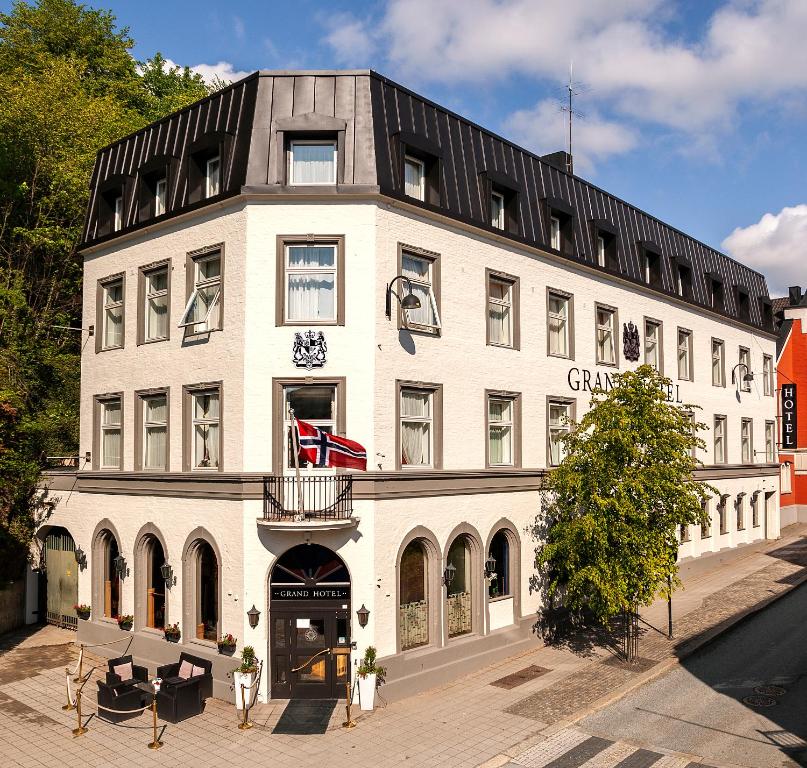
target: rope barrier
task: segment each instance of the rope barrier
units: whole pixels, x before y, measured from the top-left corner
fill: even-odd
[[[90,644],[81,643],[78,661],[75,670],[69,674],[74,675],[74,682],[78,682],[82,677],[84,650],[86,648],[92,648],[103,647],[111,645],[127,640],[128,642],[127,646],[124,650],[122,655],[127,655],[133,641],[133,636],[129,636],[128,638],[119,638],[104,643]]]
[[[128,714],[141,713],[144,711],[153,709],[151,703],[139,709],[125,710],[121,710],[112,708],[97,704],[97,709],[102,709],[102,710],[118,714]]]

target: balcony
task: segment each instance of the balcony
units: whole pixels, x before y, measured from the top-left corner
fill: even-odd
[[[263,518],[258,520],[259,525],[276,530],[332,530],[355,527],[359,520],[353,516],[353,476],[348,474],[324,476],[303,476],[298,480],[293,476],[266,476],[263,480]]]

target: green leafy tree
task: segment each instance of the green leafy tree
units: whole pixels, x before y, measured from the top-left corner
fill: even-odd
[[[566,456],[549,474],[544,487],[544,507],[536,522],[536,532],[544,539],[536,551],[536,564],[551,607],[558,604],[576,613],[583,612],[606,627],[617,614],[626,617],[625,653],[630,661],[636,656],[635,611],[679,584],[676,565],[680,527],[703,522],[703,501],[717,491],[692,477],[697,464],[692,450],[705,444],[696,434],[706,426],[693,420],[694,406],[667,402],[669,380],[645,364],[635,371],[615,375],[613,389],[593,393],[590,410],[563,438]]]
[[[38,489],[46,455],[76,455],[78,447],[80,349],[88,336],[56,327],[81,325],[82,260],[76,251],[86,210],[92,168],[98,149],[151,122],[210,93],[200,77],[186,69],[169,66],[160,53],[140,64],[130,54],[134,43],[126,28],[118,28],[110,11],[93,9],[72,0],[39,0],[33,3],[15,1],[10,12],[0,14],[0,552],[0,584],[20,576],[34,532],[48,508],[48,500]]]

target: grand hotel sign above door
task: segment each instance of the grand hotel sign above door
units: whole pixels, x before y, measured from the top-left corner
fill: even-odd
[[[350,586],[304,586],[290,585],[288,586],[272,586],[271,591],[271,600],[350,600]]]

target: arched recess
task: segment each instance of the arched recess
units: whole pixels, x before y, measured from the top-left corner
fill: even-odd
[[[121,539],[114,524],[109,519],[103,519],[96,526],[92,535],[91,552],[92,613],[94,618],[102,618],[113,619],[125,612],[122,603],[122,580],[117,574],[114,561],[117,556],[124,553]]]
[[[212,535],[202,527],[197,527],[186,539],[182,554],[183,637],[215,642],[221,634],[222,588],[221,578],[222,568],[221,554]]]
[[[396,646],[398,653],[418,647],[442,645],[442,629],[441,625],[442,609],[442,555],[437,539],[430,530],[422,526],[417,526],[404,537],[396,557],[396,601],[395,606]],[[403,560],[418,552],[415,547],[419,548],[423,558],[423,580],[422,591],[423,599],[418,600],[418,585],[414,583],[419,574]]]
[[[480,535],[474,527],[467,523],[461,523],[449,534],[444,554],[443,570],[448,568],[449,563],[455,567],[452,583],[444,588],[445,606],[444,634],[447,640],[470,634],[481,634],[483,630],[483,564],[484,560]]]
[[[161,629],[169,623],[168,589],[160,573],[160,567],[165,563],[169,563],[169,553],[165,539],[161,532],[154,524],[149,522],[142,527],[135,538],[134,553],[134,569],[135,629],[148,628]]]
[[[497,560],[495,570],[497,574],[496,580],[486,579],[486,591],[487,625],[491,628],[490,602],[512,597],[512,622],[517,622],[521,615],[521,539],[514,524],[506,518],[502,518],[491,527],[484,549],[485,561],[492,554]],[[503,559],[496,544],[500,543],[502,538],[506,543],[506,558]],[[492,546],[499,551],[492,553]],[[495,589],[497,580],[499,589]],[[499,574],[506,574],[504,579]],[[507,559],[505,563],[501,561]],[[506,567],[506,571],[501,570]]]

